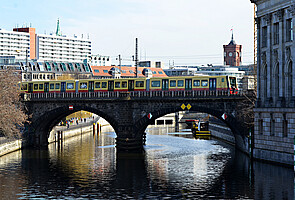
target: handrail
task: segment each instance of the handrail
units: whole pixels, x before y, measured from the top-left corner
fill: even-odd
[[[173,91],[138,91],[120,92],[116,91],[106,92],[96,92],[74,93],[76,92],[68,93],[28,93],[24,94],[23,101],[30,101],[36,99],[40,100],[45,99],[101,99],[105,99],[124,98],[128,97],[136,99],[140,99],[163,98],[213,98],[234,96],[241,97],[247,93],[239,91],[235,94],[231,94],[229,90],[200,90],[196,91],[188,90],[190,91],[178,90]]]

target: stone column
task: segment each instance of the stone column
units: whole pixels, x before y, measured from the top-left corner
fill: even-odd
[[[257,107],[260,107],[261,101],[261,91],[260,93],[261,87],[260,81],[261,71],[261,53],[261,35],[261,18],[256,18],[255,21],[256,21],[257,29],[257,61],[256,71],[257,75]]]
[[[266,107],[271,107],[272,105],[272,14],[267,14],[265,17],[265,19],[267,23],[267,49],[266,54],[267,72],[267,92]]]
[[[291,55],[293,59],[295,58],[295,4],[294,4],[287,10],[292,14],[293,28],[293,41],[291,49]],[[295,64],[294,66],[295,60],[293,60],[292,61],[292,94],[290,104],[291,107],[295,107],[295,85],[294,87],[295,81]]]

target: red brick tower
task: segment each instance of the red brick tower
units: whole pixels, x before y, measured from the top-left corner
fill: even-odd
[[[242,45],[237,45],[234,39],[233,38],[233,32],[232,34],[232,38],[229,44],[227,45],[223,45],[224,49],[224,63],[225,65],[234,66],[240,66],[241,62],[242,62],[241,59]]]

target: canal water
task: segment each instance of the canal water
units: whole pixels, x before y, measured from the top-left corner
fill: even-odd
[[[173,129],[166,128],[153,128],[149,129],[144,155],[134,154],[117,154],[114,144],[116,136],[114,132],[107,131],[95,136],[87,134],[72,138],[61,144],[51,144],[44,150],[28,149],[19,151],[0,157],[0,199],[268,199],[293,199],[294,193],[294,172],[292,168],[283,167],[260,162],[255,162],[251,165],[248,157],[236,150],[231,146],[216,140],[193,139],[190,134],[180,133],[173,133]]]

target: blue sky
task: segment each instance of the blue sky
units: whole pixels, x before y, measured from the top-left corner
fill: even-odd
[[[46,0],[11,0],[1,2],[0,9],[0,28],[11,30],[16,26],[20,27],[26,24],[36,28],[36,32],[41,34],[55,32],[57,18],[59,18],[62,33],[68,36],[79,35],[90,36],[92,43],[92,53],[112,56],[113,63],[117,64],[114,57],[121,54],[124,59],[123,63],[128,64],[134,52],[135,38],[138,37],[139,43],[139,55],[142,60],[162,60],[167,66],[169,62],[179,65],[223,64],[223,45],[229,43],[231,36],[230,31],[233,27],[236,42],[243,45],[243,55],[242,60],[245,65],[253,62],[253,4],[248,0],[134,0]]]

